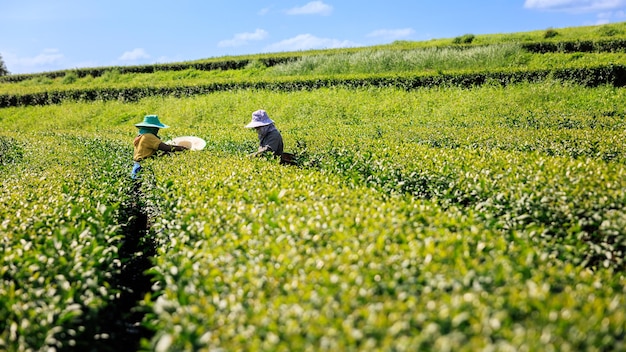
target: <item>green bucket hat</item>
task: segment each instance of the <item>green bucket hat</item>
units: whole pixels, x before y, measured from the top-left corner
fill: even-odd
[[[164,124],[159,121],[158,115],[146,115],[144,118],[143,122],[134,125],[139,128],[142,127],[147,127],[164,128],[168,128],[169,126]]]

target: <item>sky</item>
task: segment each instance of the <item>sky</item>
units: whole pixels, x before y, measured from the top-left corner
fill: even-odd
[[[626,0],[334,0],[101,0],[0,0],[0,54],[10,74],[35,73],[80,68],[182,62],[223,56],[367,46],[391,43],[397,40],[420,41],[461,36],[465,34],[497,34],[596,25],[626,21]]]

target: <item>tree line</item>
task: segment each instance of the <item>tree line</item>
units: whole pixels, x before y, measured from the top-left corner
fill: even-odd
[[[0,56],[0,76],[4,76],[9,74],[10,73],[6,67],[6,66],[2,58],[1,53]]]

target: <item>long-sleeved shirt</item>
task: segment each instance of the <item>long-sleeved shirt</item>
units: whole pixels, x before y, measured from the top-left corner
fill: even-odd
[[[283,153],[283,141],[282,136],[277,129],[273,128],[266,133],[260,137],[259,146],[261,148],[267,146],[271,149],[275,156],[281,156]]]
[[[161,140],[155,135],[150,133],[146,133],[136,137],[134,140],[134,148],[133,161],[139,161],[148,158],[154,155],[157,151],[161,142]]]

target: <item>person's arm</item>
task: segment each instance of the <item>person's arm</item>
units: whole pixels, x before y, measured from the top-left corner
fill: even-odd
[[[172,145],[161,142],[158,147],[159,150],[166,152],[175,152],[182,151],[190,149],[189,148],[185,146]]]
[[[266,146],[260,146],[257,151],[250,154],[249,153],[249,157],[255,157],[259,156],[268,151],[272,151],[271,147],[268,145],[264,145]]]

